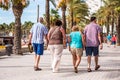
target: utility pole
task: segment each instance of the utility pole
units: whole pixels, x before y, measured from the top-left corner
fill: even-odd
[[[39,19],[39,5],[37,5],[37,23]]]

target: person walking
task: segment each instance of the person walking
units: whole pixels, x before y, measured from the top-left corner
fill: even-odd
[[[65,42],[66,44],[66,37],[64,29],[62,27],[62,22],[60,20],[56,20],[55,22],[55,26],[51,28],[50,29],[48,33],[48,35],[49,45],[48,45],[50,52],[52,56],[52,68],[53,72],[58,72],[61,58],[63,49],[64,48],[63,45],[63,43],[65,47],[66,46]]]
[[[89,72],[93,71],[91,69],[91,60],[92,52],[94,57],[95,63],[95,70],[98,70],[100,67],[100,65],[98,65],[99,49],[99,46],[101,50],[103,47],[101,35],[101,29],[99,25],[97,25],[96,21],[96,17],[91,17],[90,22],[91,20],[90,24],[86,25],[84,32],[85,39],[86,43],[86,53],[88,65],[88,67],[87,71]]]
[[[81,58],[83,54],[83,50],[84,46],[82,45],[84,45],[84,41],[83,34],[79,31],[79,27],[75,25],[75,26],[72,27],[72,33],[71,31],[70,35],[68,39],[70,43],[70,49],[69,49],[72,55],[73,63],[75,73],[78,73],[78,67],[81,61]]]
[[[43,19],[44,18],[40,17],[38,23],[34,24],[30,30],[29,40],[29,44],[31,44],[32,43],[34,51],[35,51],[35,57],[34,70],[37,71],[42,69],[37,66],[39,66],[40,56],[43,55],[44,45],[44,40],[43,40],[45,36],[46,41],[48,42],[47,36],[48,30],[43,24]]]
[[[116,40],[116,35],[114,34],[111,39],[112,43],[112,44],[114,47],[115,48],[116,47],[116,43],[117,39]]]
[[[109,48],[111,44],[111,38],[112,38],[111,34],[108,34],[107,39],[107,43]]]

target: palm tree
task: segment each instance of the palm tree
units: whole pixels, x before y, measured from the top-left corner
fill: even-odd
[[[87,5],[84,1],[76,0],[67,0],[67,4],[68,2],[67,6],[68,4],[67,8],[71,18],[70,24],[71,22],[71,28],[73,26],[73,22],[79,23],[81,26],[82,23],[86,24],[85,23],[87,19],[84,17],[87,17],[89,12],[88,10],[88,6]]]
[[[15,24],[15,22],[11,22],[9,25],[9,26],[11,30],[9,30],[13,33],[14,28]]]
[[[50,21],[49,8],[49,0],[46,0],[46,9],[45,7],[46,11],[46,25],[48,28],[49,30],[50,28]]]
[[[119,8],[120,4],[120,0],[113,0],[115,1],[111,0],[102,0],[105,2],[105,6],[103,6],[104,8],[102,12],[100,13],[102,14],[98,14],[100,15],[103,14],[105,17],[105,14],[107,19],[105,19],[108,26],[107,25],[107,29],[108,29],[109,29],[109,25],[112,25],[112,33],[113,35],[113,30],[115,26],[114,25],[116,22],[116,26],[117,38],[117,44],[120,45],[120,6]],[[108,34],[108,30],[107,30],[107,34]],[[102,17],[104,20],[103,16]]]
[[[31,21],[27,21],[29,22],[24,22],[24,24],[22,26],[22,36],[24,36],[28,37],[29,33],[30,30],[33,24]]]
[[[109,3],[109,5],[113,8],[111,9],[115,11],[111,14],[115,13],[114,14],[114,16],[117,16],[113,18],[116,18],[117,22],[116,20],[117,25],[116,23],[117,27],[116,25],[117,38],[117,44],[120,45],[120,0],[113,0],[115,1],[111,0],[107,0]],[[114,24],[113,22],[112,24]],[[113,6],[111,6],[111,5],[112,5]],[[115,21],[115,20],[114,19],[114,21]]]
[[[66,33],[66,9],[67,5],[66,4],[66,0],[60,0],[57,7],[60,8],[61,8],[62,12],[62,17],[63,27]]]
[[[53,9],[51,9],[50,14],[50,25],[52,25],[53,27],[55,20],[56,20],[60,18],[59,14],[58,16],[58,11]]]
[[[4,8],[5,9],[9,9],[11,7],[10,4],[12,5],[12,9],[15,17],[15,21],[14,34],[14,42],[13,53],[15,54],[22,55],[21,44],[21,16],[23,12],[23,10],[29,3],[29,1],[25,0],[3,0],[3,4],[2,2],[0,7]]]
[[[0,32],[3,32],[1,34],[3,35],[1,36],[5,36],[5,28],[4,23],[0,25]]]
[[[117,34],[117,45],[119,45],[120,47],[120,7],[118,7],[114,9],[117,11],[118,18],[117,16],[117,24],[116,28]]]
[[[98,11],[96,15],[98,17],[99,23],[100,24],[102,25],[100,26],[105,25],[107,29],[107,36],[109,34],[110,30],[110,24],[111,16],[110,18],[111,12],[111,11],[107,3],[106,4],[106,5],[101,7]],[[106,16],[105,17],[105,15],[106,15]],[[101,23],[101,21],[102,21],[102,22]]]

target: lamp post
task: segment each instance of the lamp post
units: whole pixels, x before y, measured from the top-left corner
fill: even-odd
[[[39,5],[37,5],[37,23],[39,20]]]

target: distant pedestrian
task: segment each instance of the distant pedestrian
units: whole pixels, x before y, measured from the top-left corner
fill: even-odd
[[[48,34],[49,46],[48,44],[50,52],[52,56],[52,67],[51,65],[53,72],[58,72],[61,58],[63,49],[64,47],[62,46],[66,46],[65,42],[66,44],[66,37],[64,29],[62,27],[62,21],[58,20],[55,21],[55,26],[53,27],[49,30]]]
[[[116,45],[116,35],[113,35],[111,39],[112,43],[112,44],[114,47],[115,49]]]
[[[91,69],[91,60],[92,52],[95,60],[95,70],[98,70],[100,67],[100,65],[98,65],[98,61],[99,51],[99,46],[101,50],[103,46],[102,44],[101,31],[101,27],[100,29],[99,25],[97,25],[96,21],[96,17],[91,17],[90,21],[92,22],[86,26],[84,31],[86,44],[86,53],[88,65],[88,67],[87,71],[89,72],[93,71]]]
[[[83,50],[84,46],[83,47],[84,41],[83,34],[79,31],[79,27],[75,25],[75,26],[72,27],[72,32],[70,34],[69,39],[70,45],[70,49],[69,50],[71,51],[73,62],[74,69],[75,73],[78,73],[78,67],[81,61],[81,58],[83,54]]]
[[[43,55],[44,45],[44,40],[43,40],[45,36],[45,38],[48,43],[47,36],[48,31],[47,28],[41,23],[43,23],[43,19],[41,16],[39,19],[39,22],[33,25],[30,31],[29,40],[29,44],[31,44],[32,43],[34,51],[35,51],[35,57],[34,70],[37,71],[42,69],[38,67],[39,65],[40,56]]]
[[[111,34],[108,34],[107,39],[107,43],[109,48],[111,44],[111,38],[112,38]]]

